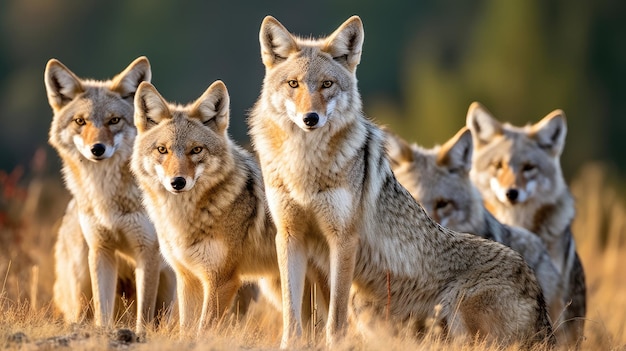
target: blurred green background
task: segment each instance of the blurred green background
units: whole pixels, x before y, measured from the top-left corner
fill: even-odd
[[[0,170],[10,171],[18,165],[28,166],[37,150],[43,148],[49,154],[47,172],[59,174],[59,160],[46,142],[52,114],[45,95],[43,72],[48,59],[57,58],[79,76],[100,79],[108,78],[119,72],[138,56],[145,55],[151,60],[154,84],[167,100],[185,103],[194,100],[216,79],[223,79],[230,91],[232,108],[231,135],[244,145],[248,143],[246,115],[259,94],[264,71],[259,54],[258,31],[264,15],[272,14],[293,32],[306,36],[327,35],[354,13],[360,15],[365,25],[365,44],[358,76],[366,114],[377,122],[387,124],[404,137],[428,147],[445,141],[464,125],[467,108],[472,101],[480,101],[498,118],[519,125],[536,121],[558,107],[567,114],[569,128],[563,164],[567,178],[592,159],[604,161],[622,173],[626,170],[623,152],[626,142],[626,1],[597,0],[593,1],[547,0],[419,1],[328,0],[308,1],[190,1],[1,0],[0,9]]]

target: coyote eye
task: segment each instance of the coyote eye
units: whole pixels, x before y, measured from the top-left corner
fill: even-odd
[[[167,151],[166,147],[162,146],[158,146],[157,149],[157,151],[161,154],[166,154],[167,152]]]
[[[496,161],[492,163],[492,167],[497,170],[500,170],[502,167],[502,161]]]
[[[77,125],[82,126],[86,124],[86,122],[83,118],[79,117],[79,118],[74,119],[74,121]]]
[[[298,81],[296,80],[289,80],[288,82],[289,86],[293,88],[297,88],[299,85]]]
[[[439,210],[448,207],[451,203],[450,201],[441,199],[443,200],[440,200],[436,201],[435,206],[436,209]]]
[[[333,84],[333,82],[329,80],[326,80],[322,82],[322,87],[325,88],[330,88]]]
[[[191,154],[200,154],[198,153],[202,152],[203,148],[201,147],[195,147],[191,150]]]
[[[524,164],[522,170],[524,172],[529,172],[535,169],[536,167],[535,165],[526,163],[528,164]]]
[[[120,122],[120,117],[114,117],[109,120],[109,124],[112,125],[116,124]]]

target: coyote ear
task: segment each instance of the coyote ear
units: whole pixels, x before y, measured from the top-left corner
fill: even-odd
[[[220,80],[213,82],[205,92],[194,104],[191,111],[191,116],[200,119],[203,124],[214,130],[219,134],[225,134],[229,124],[230,111],[229,113],[230,105],[229,95],[225,84]]]
[[[139,134],[140,133],[144,132],[155,126],[163,120],[171,118],[170,111],[166,101],[162,97],[153,85],[146,81],[143,81],[139,86],[134,98],[134,122]]]
[[[447,167],[452,172],[462,172],[467,173],[470,171],[472,163],[472,151],[473,145],[471,133],[467,127],[463,127],[457,134],[445,143],[438,152],[436,161],[438,165]]]
[[[283,61],[292,53],[298,50],[298,46],[294,38],[286,28],[277,20],[271,16],[266,16],[261,25],[259,36],[262,60],[264,65],[269,68],[278,63]]]
[[[363,42],[364,40],[364,33],[362,21],[359,16],[353,16],[347,20],[326,39],[324,50],[330,54],[336,61],[340,62],[347,67],[350,71],[354,71],[360,62]]]
[[[549,152],[554,156],[559,156],[562,152],[564,148],[567,131],[566,118],[564,112],[561,110],[555,110],[531,127],[530,136],[536,140],[539,146]]]
[[[391,162],[396,164],[409,163],[414,161],[413,152],[411,147],[406,141],[396,134],[392,132],[386,127],[380,128],[384,131],[386,138],[386,144],[387,154]]]
[[[45,67],[44,80],[49,103],[53,110],[58,111],[75,98],[79,94],[83,92],[83,88],[79,78],[58,60],[54,59],[50,59]]]
[[[466,125],[471,132],[474,142],[474,146],[478,148],[488,143],[497,135],[502,134],[502,125],[493,117],[491,113],[478,102],[473,102],[469,107],[466,120]]]
[[[118,92],[123,98],[132,100],[139,85],[142,81],[151,82],[151,68],[148,59],[144,56],[143,56],[136,59],[123,71],[113,78],[113,82],[111,86],[111,90]]]

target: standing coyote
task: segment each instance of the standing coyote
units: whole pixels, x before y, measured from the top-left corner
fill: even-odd
[[[562,283],[565,290],[567,307],[562,316],[564,322],[557,328],[564,329],[569,343],[577,346],[582,339],[586,309],[586,291],[584,271],[575,247],[574,239],[571,232],[571,224],[575,214],[574,202],[563,177],[560,165],[560,156],[564,147],[567,129],[564,112],[560,110],[553,111],[536,124],[523,127],[516,127],[507,123],[501,124],[481,105],[475,102],[470,106],[467,116],[467,127],[471,130],[474,143],[474,152],[472,169],[470,173],[471,178],[481,192],[488,209],[502,222],[511,225],[523,227],[537,234],[544,242],[555,265],[561,274]]]
[[[229,96],[225,85],[217,80],[193,103],[184,106],[169,104],[149,82],[141,83],[135,97],[135,124],[138,131],[131,166],[144,193],[144,201],[157,230],[163,255],[176,272],[181,334],[197,323],[199,330],[221,317],[228,310],[242,282],[262,276],[279,278],[275,246],[275,228],[267,211],[261,173],[253,157],[229,138],[227,131],[229,120]]]
[[[145,322],[150,322],[155,312],[155,303],[162,261],[155,231],[141,203],[141,196],[128,165],[136,132],[132,122],[133,114],[132,98],[139,83],[151,77],[150,65],[146,57],[140,57],[130,64],[126,69],[111,80],[105,81],[85,80],[78,77],[57,60],[51,59],[46,66],[45,83],[49,102],[54,114],[51,126],[49,142],[57,151],[63,163],[62,169],[66,186],[73,196],[65,216],[76,216],[88,249],[88,265],[93,295],[95,319],[97,326],[112,326],[117,277],[117,255],[122,254],[135,263],[137,306],[136,330],[143,331]],[[71,228],[76,219],[67,217],[61,230]],[[64,276],[75,272],[56,271],[62,275],[57,277],[58,284],[62,284]],[[84,247],[83,241],[73,243],[78,254]],[[61,240],[65,240],[72,233],[60,233]]]
[[[415,144],[409,145],[405,140],[387,130],[388,151],[393,172],[398,180],[425,209],[431,217],[441,224],[456,231],[470,233],[505,244],[521,254],[535,273],[544,294],[553,321],[557,321],[563,310],[563,294],[559,271],[555,267],[542,240],[532,233],[522,228],[504,225],[498,221],[488,212],[483,203],[480,194],[469,178],[472,155],[472,139],[470,131],[464,127],[453,137],[441,146],[437,146],[431,149],[424,149]]]
[[[438,304],[442,306],[440,317],[450,335],[459,337],[480,335],[493,342],[530,344],[553,341],[542,293],[533,273],[519,254],[501,244],[443,228],[429,218],[421,207],[396,180],[387,161],[384,133],[363,116],[355,75],[360,60],[364,34],[361,19],[356,16],[350,18],[328,37],[317,40],[296,38],[273,17],[267,16],[260,27],[261,54],[266,71],[261,94],[250,115],[250,134],[261,163],[270,212],[277,227],[276,244],[282,286],[283,318],[282,348],[291,346],[302,333],[301,302],[308,259],[329,277],[330,303],[326,329],[326,344],[334,345],[344,333],[349,307],[359,322],[370,316],[389,317],[396,325],[412,321],[421,327]]]

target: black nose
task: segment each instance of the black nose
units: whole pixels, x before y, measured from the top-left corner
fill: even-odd
[[[185,187],[186,183],[186,182],[185,178],[181,177],[176,177],[171,181],[171,185],[173,189],[177,190],[181,190]]]
[[[318,122],[319,120],[319,116],[318,114],[314,112],[309,112],[311,113],[307,113],[304,117],[303,120],[306,126],[311,127],[315,126]]]
[[[506,197],[512,202],[514,202],[517,200],[519,195],[519,191],[516,189],[508,189],[506,193]]]
[[[102,156],[105,152],[106,150],[106,146],[102,144],[98,143],[99,144],[94,144],[91,148],[91,152],[94,156],[98,157]]]

